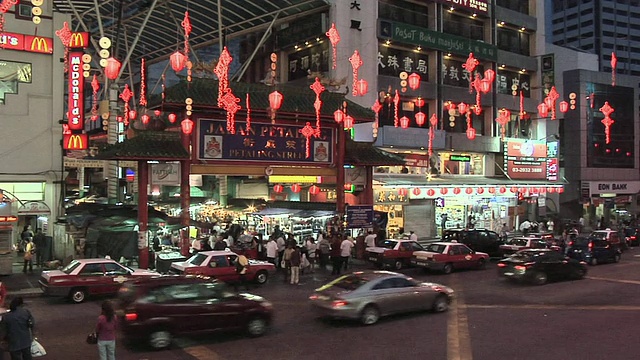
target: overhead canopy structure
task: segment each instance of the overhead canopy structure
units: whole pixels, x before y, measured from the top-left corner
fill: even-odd
[[[326,0],[183,0],[179,1],[165,0],[53,0],[54,11],[72,15],[72,30],[90,32],[93,40],[108,37],[112,42],[111,54],[122,61],[127,59],[134,64],[139,64],[142,57],[151,62],[168,58],[182,43],[183,32],[181,23],[187,10],[192,28],[189,43],[191,48],[195,49],[252,33],[268,31],[275,25],[287,22],[306,15],[325,11],[330,7]]]

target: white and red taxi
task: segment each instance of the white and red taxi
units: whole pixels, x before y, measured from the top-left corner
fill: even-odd
[[[467,269],[471,268],[484,269],[489,259],[488,253],[476,252],[462,243],[444,242],[436,242],[428,245],[424,251],[415,251],[410,263],[414,266],[430,270],[436,270],[441,271],[447,274],[451,273],[454,269]]]
[[[502,245],[500,245],[500,249],[503,255],[506,256],[513,254],[519,250],[528,249],[544,249],[549,247],[546,240],[541,238],[529,237],[515,237],[510,239],[509,239]]]
[[[39,283],[40,287],[45,295],[67,297],[74,303],[81,303],[90,295],[115,295],[118,291],[124,282],[140,278],[156,276],[160,276],[160,274],[154,271],[141,269],[133,269],[120,264],[114,260],[105,258],[95,258],[91,259],[78,259],[74,260],[61,270],[57,270],[43,271]]]
[[[416,241],[401,239],[388,239],[378,244],[378,246],[366,248],[366,260],[381,268],[384,267],[389,266],[396,270],[398,270],[411,265],[411,259],[415,251],[421,251],[425,249]]]

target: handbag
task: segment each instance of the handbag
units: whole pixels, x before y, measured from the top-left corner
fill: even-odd
[[[91,344],[93,345],[97,344],[98,340],[97,334],[94,332],[88,334],[86,340],[87,344]]]
[[[38,357],[43,356],[47,354],[45,348],[34,338],[32,341],[30,350],[31,352],[31,356],[34,357]]]
[[[32,259],[33,254],[30,252],[25,252],[24,255],[24,260],[29,261],[33,260]]]

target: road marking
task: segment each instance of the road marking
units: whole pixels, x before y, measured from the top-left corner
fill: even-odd
[[[605,281],[612,282],[630,284],[640,285],[640,281],[636,280],[631,280],[617,279],[609,278],[597,277],[587,276],[585,277],[586,279],[595,280]]]
[[[467,314],[465,310],[466,306],[459,287],[454,279],[452,286],[457,289],[453,301],[452,305],[449,310],[447,326],[447,360],[471,360],[472,356],[470,339]]]
[[[583,305],[537,304],[507,305],[509,304],[501,305],[492,305],[470,304],[465,304],[460,307],[468,309],[512,309],[535,310],[587,310],[591,311],[596,310],[629,311],[640,311],[640,306],[619,305]]]
[[[194,357],[199,360],[205,360],[203,359],[212,360],[222,360],[222,358],[216,353],[208,348],[204,346],[193,346],[181,349],[186,353]]]

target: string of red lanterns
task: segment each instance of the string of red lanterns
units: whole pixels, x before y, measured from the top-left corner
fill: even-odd
[[[564,187],[546,187],[542,186],[538,187],[527,187],[523,186],[519,187],[514,186],[509,189],[505,185],[500,186],[482,186],[474,187],[470,186],[462,187],[458,186],[450,188],[445,187],[427,188],[425,194],[430,197],[436,196],[436,191],[437,189],[440,195],[448,195],[451,189],[454,195],[458,195],[463,192],[467,195],[483,195],[485,191],[492,195],[498,194],[503,195],[510,191],[511,194],[515,194],[519,193],[526,195],[549,193],[564,193]],[[410,192],[415,196],[420,196],[424,188],[422,187],[415,187],[410,190],[406,188],[398,188],[396,192],[398,196],[402,196],[406,197]]]
[[[302,129],[298,130],[306,139],[305,155],[307,159],[308,158],[310,157],[310,138],[316,134],[316,132],[309,122],[306,122],[306,124]]]
[[[618,60],[616,55],[615,52],[612,52],[611,55],[611,59],[610,63],[612,68],[612,73],[611,78],[612,86],[615,86],[616,84],[616,72],[617,64]]]
[[[351,57],[349,57],[349,62],[351,63],[353,80],[352,93],[353,96],[363,96],[367,92],[360,93],[358,86],[358,69],[362,66],[363,62],[360,55],[358,50],[356,49]],[[364,90],[368,90],[366,85]]]
[[[144,58],[142,58],[141,61],[140,83],[140,95],[139,104],[144,107],[146,107],[148,102],[147,103],[146,90],[146,62]]]
[[[132,96],[133,96],[133,92],[129,89],[129,85],[125,84],[124,88],[119,96],[119,98],[123,100],[124,102],[124,122],[125,126],[127,126],[129,122],[130,111],[129,108],[129,102]]]
[[[91,120],[94,121],[98,119],[98,93],[100,86],[98,79],[96,74],[94,74],[91,82],[92,90],[92,99]]]
[[[604,105],[599,109],[603,114],[604,118],[601,122],[605,127],[605,143],[608,144],[610,143],[610,127],[616,122],[612,119],[611,119],[609,115],[615,111],[615,109],[609,105],[608,101],[605,101]]]
[[[320,78],[316,77],[314,83],[310,85],[310,89],[317,95],[314,102],[314,107],[316,115],[316,123],[315,136],[318,137],[320,136],[321,128],[321,112],[322,102],[320,98],[321,93],[325,91],[325,87],[321,84],[319,79]]]

